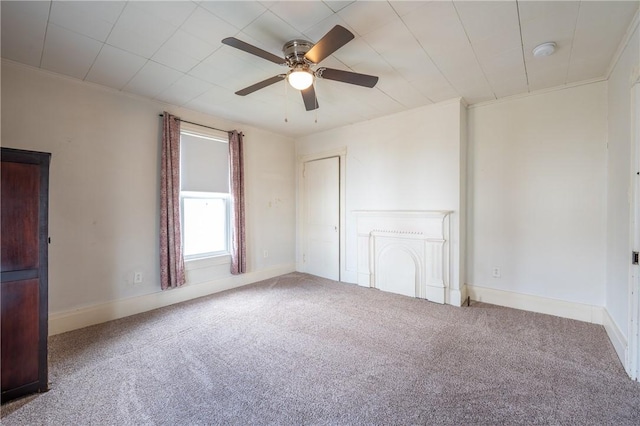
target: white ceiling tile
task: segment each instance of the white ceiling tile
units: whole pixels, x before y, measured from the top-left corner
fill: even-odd
[[[388,23],[362,37],[375,51],[382,54],[391,51],[396,51],[400,50],[407,51],[412,51],[421,50],[419,43],[400,18],[395,18]]]
[[[418,9],[412,13],[402,18],[406,25],[430,56],[444,55],[453,50],[458,50],[470,45],[469,41],[456,12],[451,2],[432,2]]]
[[[269,9],[280,1],[281,0],[260,0],[259,3],[267,9]]]
[[[177,26],[152,14],[148,13],[148,9],[143,4],[147,2],[129,2],[123,11],[115,26],[114,31],[118,29],[124,29],[129,30],[137,34],[143,34],[148,38],[164,42],[176,31]]]
[[[487,75],[494,74],[509,74],[514,75],[525,74],[525,65],[521,49],[518,48],[496,55],[490,58],[479,58],[479,63]]]
[[[227,105],[236,101],[237,96],[227,89],[212,85],[207,91],[187,102],[185,106],[196,110],[205,111],[216,105],[222,106]]]
[[[377,54],[368,58],[367,61],[362,62],[351,67],[355,72],[371,75],[377,76],[381,79],[388,78],[396,78],[397,73],[390,64],[385,61],[381,56]]]
[[[407,108],[413,108],[431,103],[431,101],[419,91],[417,91],[413,85],[401,78],[390,80],[383,80],[379,81],[377,88]]]
[[[590,58],[584,58],[580,60],[572,60],[569,65],[567,76],[566,83],[570,83],[575,82],[592,79],[604,76],[608,66],[608,60],[595,57]]]
[[[309,29],[334,13],[325,3],[314,1],[289,1],[285,2],[279,2],[269,10],[288,23],[298,31],[303,32]]]
[[[123,28],[114,28],[107,40],[107,44],[127,51],[137,55],[149,58],[160,48],[164,41],[150,38],[145,35]]]
[[[353,0],[349,1],[327,0],[323,0],[323,1],[332,11],[337,12],[343,9],[349,5],[354,2]]]
[[[514,78],[508,79],[501,79],[499,84],[496,84],[493,90],[497,98],[504,98],[510,96],[517,95],[523,93],[527,93],[527,79],[523,76]]]
[[[455,1],[454,6],[464,26],[465,30],[471,41],[484,39],[496,35],[496,33],[505,32],[519,31],[518,11],[516,1],[510,0],[508,1]]]
[[[50,8],[50,1],[4,1],[0,3],[3,22],[4,25],[5,16],[10,19],[18,14],[23,14],[30,15],[36,18],[42,18],[47,19]]]
[[[221,40],[228,37],[235,36],[238,32],[237,28],[199,6],[181,28],[191,34],[216,47],[222,45]]]
[[[404,78],[409,81],[433,74],[441,74],[441,73],[432,60],[422,51],[418,51],[410,56],[412,60],[406,60],[407,57],[406,52],[400,51],[391,51],[382,55],[385,60]]]
[[[53,24],[48,24],[47,33],[42,61],[42,67],[48,70],[78,78],[83,80],[86,75],[102,47],[102,43],[88,37],[75,33]]]
[[[389,114],[401,111],[405,109],[400,103],[377,88],[369,89],[356,87],[360,93],[360,94],[357,98],[361,103],[370,105],[378,111],[378,116],[381,114]]]
[[[478,57],[488,60],[493,57],[515,49],[522,51],[522,45],[519,30],[512,32],[500,32],[491,37],[480,40],[472,40],[471,43],[474,51]]]
[[[33,66],[39,66],[44,45],[49,7],[49,3],[39,2],[9,2],[5,1],[0,3],[1,11],[1,41],[2,57]]]
[[[526,93],[528,90],[527,78],[525,74],[514,74],[507,72],[503,74],[498,74],[498,73],[488,76],[489,83],[493,91],[498,98],[509,96],[519,93]]]
[[[291,40],[304,38],[301,32],[297,30],[270,11],[267,11],[245,28],[242,32],[256,40],[260,40],[261,46],[271,46],[264,49],[270,52],[281,52],[282,46],[287,42]]]
[[[201,62],[189,71],[189,75],[193,76],[197,78],[214,84],[221,85],[227,80],[233,76],[233,70],[221,63]],[[236,90],[242,89],[240,87]]]
[[[103,0],[79,1],[73,0],[69,1],[61,0],[54,0],[52,7],[57,3],[64,3],[68,4],[85,16],[94,18],[98,18],[107,22],[115,23],[121,14],[127,2],[125,1],[108,0],[102,1]]]
[[[201,95],[212,88],[211,84],[185,74],[166,90],[157,96],[156,99],[175,105],[180,106]]]
[[[435,55],[431,56],[432,60],[440,70],[446,74],[453,73],[470,73],[479,69],[479,65],[473,50],[469,44],[457,49],[452,49],[440,55]]]
[[[200,6],[215,14],[217,16],[239,29],[241,30],[267,10],[265,6],[258,2],[254,1],[201,1]]]
[[[446,70],[439,65],[440,69],[444,72],[448,80],[455,90],[462,95],[468,102],[473,103],[483,100],[487,100],[495,98],[494,94],[477,61],[462,61],[453,66],[454,62],[449,63],[450,68]],[[460,58],[456,58],[451,61],[456,61]]]
[[[347,66],[351,67],[357,64],[368,61],[372,57],[379,56],[362,38],[356,38],[342,47],[332,55]]]
[[[100,41],[104,42],[113,28],[115,20],[103,19],[101,15],[101,8],[96,7],[95,9],[89,8],[84,2],[54,1],[52,3],[49,21],[57,25]],[[114,3],[121,11],[125,4],[121,2]]]
[[[152,61],[148,61],[145,65],[128,83],[122,90],[153,98],[165,90],[183,75],[182,73]]]
[[[404,0],[402,1],[395,1],[391,0],[393,1],[388,1],[397,14],[401,17],[413,12],[417,9],[423,6],[427,2],[413,0],[409,1]]]
[[[197,6],[196,2],[182,0],[184,1],[135,1],[134,3],[136,8],[149,15],[176,26],[182,25],[185,21],[193,12]]]
[[[153,56],[151,59],[154,61],[184,73],[189,71],[201,61],[185,54],[179,49],[160,48]]]
[[[573,81],[581,77],[585,79],[604,76],[616,50],[640,2],[584,2],[580,7],[571,54],[571,61],[568,80]],[[611,25],[614,21],[623,25]]]
[[[522,42],[525,49],[529,51],[539,44],[546,42],[564,40],[571,43],[575,29],[577,18],[577,9],[574,14],[557,14],[542,18],[533,19],[522,23]]]
[[[198,60],[202,60],[214,52],[216,46],[194,36],[179,28],[162,47],[163,48],[175,50],[179,50],[183,53]]]
[[[417,90],[433,102],[439,102],[454,98],[461,96],[451,85],[442,74],[435,74],[422,77],[419,78],[410,82],[416,91]]]
[[[567,65],[563,65],[555,67],[541,67],[534,69],[528,68],[528,74],[529,90],[532,91],[564,85],[566,81],[567,69]]]
[[[120,89],[143,67],[147,60],[141,57],[120,49],[108,45],[104,45],[86,77],[86,80],[114,88]]]
[[[365,2],[355,2],[346,7],[338,12],[342,19],[360,35],[364,35],[384,25],[397,17],[395,12],[389,3],[381,1]]]
[[[550,16],[558,16],[562,15],[567,16],[576,16],[578,9],[580,5],[580,1],[559,1],[555,0],[553,1],[522,1],[518,2],[518,6],[520,18],[523,23],[531,20],[549,17]]]
[[[144,57],[149,58],[166,42],[177,29],[176,26],[147,13],[143,10],[136,7],[136,3],[128,3],[117,22],[107,40],[108,44]]]
[[[187,72],[200,62],[211,54],[215,49],[215,47],[196,37],[180,29],[153,55],[152,59],[155,61],[180,71]]]

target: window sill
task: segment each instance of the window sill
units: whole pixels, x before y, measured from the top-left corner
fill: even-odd
[[[185,270],[191,270],[205,268],[218,265],[231,264],[231,258],[230,254],[223,254],[225,255],[220,255],[209,257],[204,258],[192,259],[185,260]]]

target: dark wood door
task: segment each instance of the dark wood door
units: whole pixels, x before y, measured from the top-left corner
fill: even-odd
[[[3,402],[31,392],[47,390],[47,318],[48,314],[47,287],[47,260],[48,228],[47,224],[48,202],[48,174],[50,154],[2,148],[1,156],[0,217],[1,246],[0,255],[1,279],[0,288],[1,310],[0,320],[1,344],[1,393]]]

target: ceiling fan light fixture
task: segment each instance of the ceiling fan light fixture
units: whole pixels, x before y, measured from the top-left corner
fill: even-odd
[[[555,42],[547,42],[539,45],[534,48],[532,52],[535,58],[536,57],[542,57],[549,56],[555,52],[556,46],[557,46]]]
[[[309,70],[298,68],[296,68],[289,73],[288,78],[289,84],[294,88],[298,90],[302,90],[306,89],[312,85],[314,79],[313,75]]]

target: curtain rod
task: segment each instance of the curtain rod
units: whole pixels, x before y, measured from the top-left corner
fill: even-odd
[[[189,121],[181,119],[176,117],[175,119],[179,121],[191,124],[198,126],[207,128],[220,131],[222,132],[229,133],[230,131],[217,128]],[[159,117],[164,117],[164,115],[163,114],[159,114]],[[242,134],[241,131],[240,134]]]

